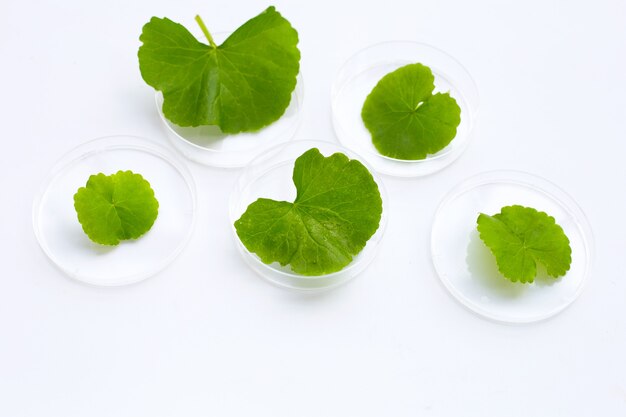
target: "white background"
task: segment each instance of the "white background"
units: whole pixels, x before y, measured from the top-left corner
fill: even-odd
[[[242,262],[233,243],[227,213],[227,197],[239,172],[207,168],[190,163],[199,191],[197,228],[187,249],[167,270],[140,284],[112,289],[91,287],[66,279],[39,250],[30,222],[33,196],[54,162],[65,152],[91,138],[126,133],[167,141],[154,107],[153,92],[140,78],[136,55],[141,27],[152,16],[167,16],[193,28],[193,16],[200,12],[211,31],[231,30],[269,5],[259,1],[71,1],[42,3],[4,0],[0,14],[0,113],[2,144],[0,155],[1,214],[0,333],[0,417],[47,416],[186,416],[626,416],[626,223],[626,163],[626,3],[622,1],[400,1],[276,1],[276,6],[299,31],[306,90],[303,121],[296,138],[335,140],[330,119],[330,85],[341,63],[359,49],[382,40],[411,39],[433,43],[459,59],[473,75],[481,93],[481,108],[473,142],[457,163],[429,178],[409,180],[383,178],[389,194],[389,223],[379,255],[363,276],[332,292],[311,296],[281,290],[260,279]],[[440,285],[429,258],[429,230],[437,204],[452,186],[472,174],[499,168],[521,169],[546,177],[568,191],[586,212],[595,234],[596,248],[593,269],[583,295],[565,312],[544,323],[524,326],[504,326],[484,320],[462,308]]]

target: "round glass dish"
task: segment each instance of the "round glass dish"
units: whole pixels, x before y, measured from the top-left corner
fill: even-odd
[[[130,136],[113,136],[93,140],[77,147],[64,156],[54,167],[42,185],[33,205],[33,224],[36,237],[42,249],[52,262],[71,278],[95,285],[114,286],[128,284],[148,278],[164,268],[176,258],[189,240],[194,226],[196,197],[192,177],[187,168],[169,151],[147,139]],[[150,182],[159,203],[158,217],[149,232],[136,240],[121,241],[118,246],[104,246],[92,242],[83,231],[74,208],[73,196],[80,187],[84,186],[91,175],[99,173],[112,174],[120,170],[130,170],[141,175]]]
[[[496,321],[508,323],[529,323],[549,318],[569,306],[580,294],[590,269],[593,246],[592,232],[583,212],[571,197],[551,182],[527,173],[515,171],[494,171],[477,175],[463,182],[449,192],[438,208],[432,228],[431,241],[432,261],[442,283],[456,299],[469,309],[482,316]],[[556,279],[547,276],[540,266],[535,282],[529,284],[513,283],[499,273],[494,256],[481,240],[476,229],[476,222],[479,212],[492,215],[500,212],[502,207],[515,204],[532,207],[553,216],[569,238],[572,251],[572,264],[566,275]]]
[[[320,141],[299,140],[272,148],[251,161],[238,179],[230,198],[229,214],[234,238],[238,248],[246,263],[258,274],[272,283],[282,287],[300,290],[318,290],[334,288],[360,274],[368,266],[375,256],[385,230],[387,219],[386,191],[382,182],[365,162],[353,152],[333,143]],[[264,264],[257,255],[248,251],[241,242],[234,227],[235,221],[240,218],[250,204],[261,197],[282,201],[294,201],[297,193],[292,177],[295,160],[310,148],[317,148],[325,157],[337,152],[343,153],[351,159],[358,159],[370,170],[378,186],[383,202],[383,211],[378,230],[369,240],[363,250],[342,270],[334,273],[318,276],[304,276],[292,272],[288,266],[282,267],[278,263]]]
[[[272,147],[291,140],[294,136],[301,121],[301,112],[304,93],[304,87],[302,75],[298,73],[296,86],[292,94],[290,103],[284,114],[278,120],[256,132],[247,132],[236,134],[225,134],[216,126],[182,127],[176,125],[167,120],[162,111],[163,97],[160,91],[157,91],[155,96],[157,110],[173,146],[187,158],[204,165],[223,168],[237,168],[242,167],[249,163],[255,156]],[[221,44],[230,34],[229,32],[219,32],[213,35],[217,44]],[[195,37],[203,42],[204,35],[200,33]]]
[[[374,169],[383,174],[400,177],[416,177],[431,174],[444,168],[458,158],[468,145],[479,105],[478,90],[471,76],[461,64],[443,51],[427,44],[409,41],[394,41],[377,44],[364,49],[354,55],[341,67],[334,81],[331,93],[332,101],[332,118],[335,131],[342,145],[362,155]],[[418,62],[430,67],[435,77],[435,92],[448,92],[455,98],[461,109],[461,122],[457,130],[457,135],[446,148],[421,160],[399,160],[381,155],[373,145],[370,133],[366,128],[361,117],[361,112],[365,99],[383,76],[405,65]]]

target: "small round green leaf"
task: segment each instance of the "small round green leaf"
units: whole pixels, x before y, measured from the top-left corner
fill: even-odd
[[[500,213],[491,216],[481,213],[477,220],[477,228],[482,240],[495,256],[499,270],[505,277],[514,282],[528,283],[533,282],[537,272],[537,263],[542,264],[546,269],[547,274],[555,278],[566,274],[570,267],[571,261],[571,249],[569,241],[562,228],[556,223],[554,218],[533,208],[515,205],[502,208]]]
[[[150,184],[139,174],[128,171],[120,171],[115,174],[107,175],[101,173],[90,176],[85,187],[80,187],[74,196],[74,206],[83,229],[89,238],[94,242],[105,245],[116,245],[122,240],[138,238],[149,230],[157,218],[159,205]]]
[[[289,264],[294,272],[304,275],[321,275],[339,271],[351,262],[354,256],[360,252],[379,226],[382,212],[382,201],[378,187],[371,174],[363,164],[340,153],[325,157],[314,147],[295,160],[293,180],[297,190],[297,196],[294,202],[278,201],[262,198],[249,205],[246,211],[235,223],[236,231],[241,241],[248,250],[257,254],[265,264],[279,262],[282,266]]]
[[[461,120],[460,116],[461,110],[456,101],[447,93],[438,93],[433,95],[434,86],[434,77],[429,67],[416,63],[404,66],[384,76],[373,89],[364,102],[361,114],[363,122],[371,134],[373,143],[382,155],[398,159],[411,160],[425,159],[427,155],[436,153],[446,147],[456,135],[457,128]]]

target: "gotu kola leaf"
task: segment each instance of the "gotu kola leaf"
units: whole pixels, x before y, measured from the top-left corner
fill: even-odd
[[[455,136],[461,120],[461,110],[456,101],[447,93],[432,94],[435,87],[433,74],[427,66],[416,63],[404,66],[384,76],[373,89],[364,102],[361,114],[363,122],[371,134],[373,143],[380,154],[393,158],[407,160],[425,159],[428,154],[434,154],[447,146]]]
[[[382,212],[382,201],[378,187],[371,174],[363,164],[338,152],[326,158],[316,148],[312,148],[296,159],[293,172],[293,181],[298,193],[294,202],[279,201],[261,198],[250,204],[245,212],[235,223],[236,232],[245,247],[259,256],[264,263],[277,262],[284,266],[288,264],[295,273],[312,276],[339,271],[351,262],[354,256],[360,252],[378,228]]]
[[[105,245],[117,245],[121,240],[138,238],[149,230],[157,218],[159,205],[150,184],[142,176],[131,171],[121,171],[108,176],[102,173],[90,176],[85,187],[80,187],[74,196],[74,206],[83,229],[89,238],[94,242]]]
[[[571,249],[569,241],[562,228],[556,223],[554,218],[533,208],[514,205],[502,208],[500,213],[491,216],[481,213],[477,220],[477,228],[482,240],[495,256],[499,271],[508,279],[515,282],[529,283],[534,281],[537,271],[537,263],[543,264],[548,275],[554,277],[562,276],[569,270],[571,262]]]
[[[288,21],[277,12],[273,6],[243,24],[220,45],[216,45],[200,18],[196,18],[209,42],[209,46],[200,42],[183,26],[167,18],[154,17],[144,26],[140,39],[143,43],[138,53],[141,74],[146,83],[163,93],[163,113],[172,122],[180,126],[216,125],[225,133],[234,133],[257,130],[279,119],[288,107],[299,70],[298,34]]]

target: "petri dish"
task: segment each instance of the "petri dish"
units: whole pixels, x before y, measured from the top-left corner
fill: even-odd
[[[551,182],[527,173],[516,171],[494,171],[480,174],[464,181],[448,193],[437,210],[432,228],[431,239],[432,260],[440,280],[450,293],[463,305],[481,316],[495,321],[507,323],[529,323],[544,320],[562,311],[577,299],[583,288],[591,266],[593,247],[593,239],[591,229],[582,210],[570,196]],[[481,240],[476,229],[476,220],[479,213],[494,214],[500,212],[501,208],[513,204],[532,207],[553,216],[569,238],[572,251],[572,261],[570,269],[564,276],[557,278],[548,277],[540,266],[534,282],[529,284],[515,283],[508,280],[499,273],[494,256]]]
[[[302,108],[304,93],[304,84],[302,75],[298,73],[296,86],[292,94],[290,103],[281,118],[269,125],[256,132],[246,132],[235,134],[225,134],[216,126],[182,127],[175,125],[166,118],[162,111],[163,97],[160,91],[156,91],[155,98],[157,110],[171,144],[183,155],[187,158],[203,165],[222,168],[239,168],[248,164],[255,156],[272,147],[290,141],[294,136],[301,122]],[[219,32],[212,36],[219,45],[229,36],[230,32]],[[198,33],[195,37],[203,42],[204,34]]]
[[[154,275],[172,262],[183,249],[191,236],[195,220],[196,193],[192,176],[184,164],[171,152],[148,139],[122,135],[95,139],[77,147],[61,158],[44,181],[33,203],[33,224],[35,235],[42,250],[55,265],[69,277],[90,284],[106,286],[116,286],[134,283]],[[80,187],[84,186],[91,175],[99,173],[111,174],[120,170],[130,170],[140,174],[149,181],[159,202],[159,214],[150,231],[136,240],[121,241],[118,246],[104,246],[92,242],[82,230],[73,205],[73,196]]]
[[[297,140],[271,149],[255,158],[244,170],[238,179],[230,197],[229,214],[233,234],[237,247],[245,262],[259,275],[275,285],[286,288],[307,291],[326,290],[337,287],[362,273],[374,258],[376,254],[385,230],[387,219],[386,192],[382,182],[362,158],[353,152],[334,143],[314,140]],[[337,152],[345,153],[350,159],[358,159],[369,169],[378,185],[383,202],[383,211],[378,230],[369,240],[363,250],[342,270],[334,273],[317,276],[304,276],[292,272],[288,265],[284,267],[277,263],[264,264],[257,255],[247,250],[238,237],[234,225],[235,221],[240,218],[250,204],[260,198],[268,198],[280,201],[293,201],[296,196],[296,189],[292,180],[293,169],[295,161],[298,157],[311,148],[317,148],[325,157]]]
[[[446,53],[428,44],[410,41],[391,41],[374,45],[364,49],[352,56],[340,69],[334,81],[331,92],[332,119],[335,132],[342,145],[362,155],[373,168],[383,174],[399,177],[417,177],[432,174],[446,167],[459,157],[468,145],[479,107],[478,91],[475,83],[468,71],[455,59]],[[435,92],[448,92],[455,98],[461,109],[461,122],[457,130],[457,135],[446,148],[421,160],[403,160],[391,158],[380,154],[373,145],[369,131],[365,127],[361,118],[361,109],[367,96],[383,76],[405,65],[418,62],[430,67],[435,77]]]

